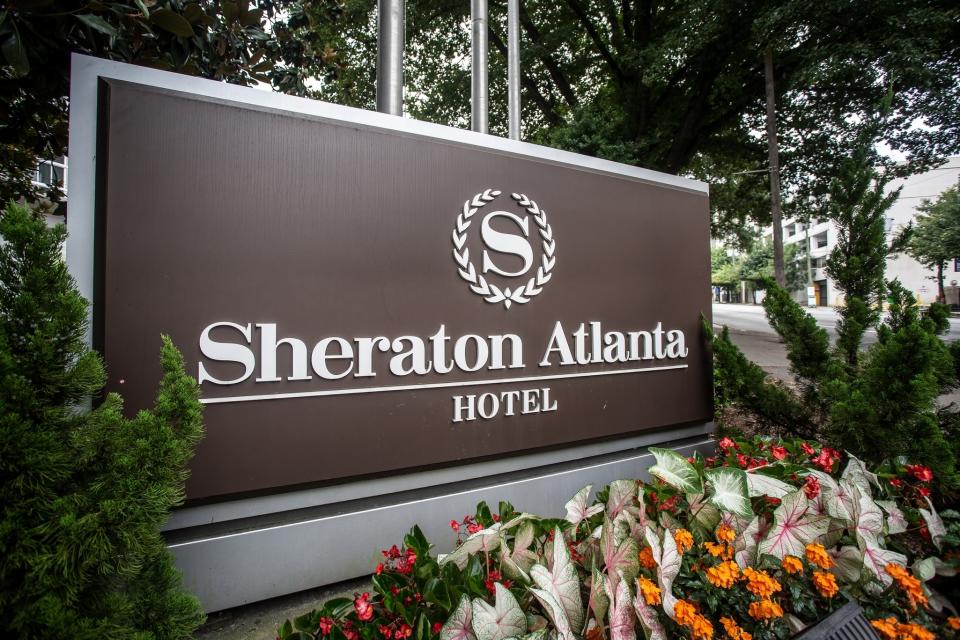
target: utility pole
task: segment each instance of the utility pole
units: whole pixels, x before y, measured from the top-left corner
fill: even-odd
[[[773,71],[773,50],[768,48],[765,54],[766,116],[770,180],[774,267],[774,271],[776,283],[781,287],[785,287],[784,259],[782,230],[782,222],[777,135],[776,130],[776,117],[775,94]]]
[[[377,111],[398,116],[403,115],[403,57],[405,33],[405,0],[378,0],[378,46],[376,91]]]

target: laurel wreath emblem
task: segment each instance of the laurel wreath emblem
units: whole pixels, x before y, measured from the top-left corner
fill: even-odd
[[[547,223],[546,214],[536,203],[523,194],[512,193],[511,197],[533,217],[541,237],[543,254],[541,258],[541,264],[535,273],[524,286],[513,289],[500,287],[487,281],[483,275],[477,272],[470,260],[469,248],[465,246],[467,238],[466,233],[472,222],[471,218],[484,206],[499,196],[501,191],[487,189],[464,202],[462,212],[458,215],[452,237],[454,258],[459,266],[458,271],[460,277],[468,283],[471,291],[483,297],[486,302],[494,304],[502,302],[507,310],[513,303],[525,304],[542,291],[542,287],[551,279],[554,266],[556,245],[551,226]]]

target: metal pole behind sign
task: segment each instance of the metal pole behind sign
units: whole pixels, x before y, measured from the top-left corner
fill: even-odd
[[[508,0],[508,134],[510,139],[520,140],[520,73],[519,50],[519,0]]]
[[[378,0],[378,49],[376,98],[378,111],[394,115],[403,115],[403,56],[405,29],[404,21],[405,5],[404,0]]]
[[[472,34],[472,60],[471,127],[473,131],[488,133],[488,82],[487,78],[488,64],[488,36],[487,32],[488,14],[488,5],[487,0],[471,0]]]

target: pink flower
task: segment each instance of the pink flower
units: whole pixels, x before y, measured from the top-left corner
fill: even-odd
[[[369,621],[373,616],[374,611],[372,604],[369,603],[370,593],[363,593],[362,595],[355,599],[354,604],[358,617],[362,621]]]
[[[771,447],[771,452],[773,456],[777,461],[782,460],[787,457],[788,453],[784,446],[775,445]]]
[[[387,639],[390,639],[392,635],[392,630],[388,626],[384,625],[379,625],[378,628],[379,631],[382,636]]]
[[[728,449],[736,447],[735,443],[729,437],[725,437],[719,442],[719,446],[726,452]]]

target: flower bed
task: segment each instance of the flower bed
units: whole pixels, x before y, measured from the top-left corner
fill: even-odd
[[[716,457],[686,459],[671,450],[651,449],[658,463],[650,469],[653,481],[619,480],[608,485],[590,502],[591,487],[585,487],[566,504],[566,517],[557,520],[518,512],[506,502],[494,513],[482,502],[474,515],[450,522],[458,543],[452,553],[435,557],[417,526],[405,538],[403,548],[386,549],[373,577],[374,592],[328,602],[318,609],[283,625],[279,638],[329,638],[333,640],[502,640],[515,637],[602,640],[633,640],[641,633],[650,640],[680,637],[696,640],[725,637],[735,640],[789,638],[830,615],[850,600],[858,602],[880,637],[891,640],[960,637],[960,619],[934,583],[955,575],[960,564],[960,514],[950,510],[938,515],[930,499],[931,470],[894,461],[869,470],[859,459],[812,442],[721,439]]]

